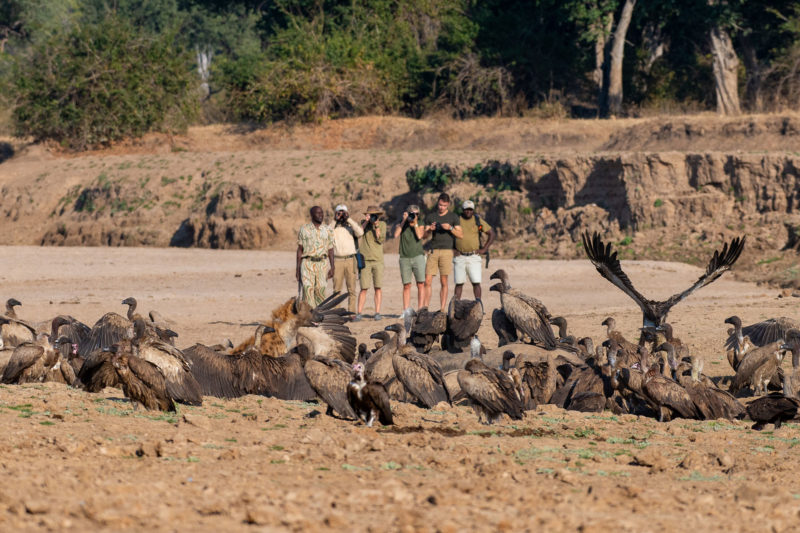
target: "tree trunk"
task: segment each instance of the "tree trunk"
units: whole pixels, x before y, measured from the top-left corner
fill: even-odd
[[[717,112],[723,115],[735,115],[741,112],[738,91],[738,72],[739,60],[734,50],[732,42],[727,32],[718,26],[710,31],[710,40],[713,59],[713,72],[715,81]]]
[[[746,108],[751,112],[763,112],[764,108],[763,95],[762,91],[765,75],[765,70],[758,58],[755,48],[749,38],[745,37],[742,38],[742,58],[746,72],[746,80],[744,100]]]
[[[604,118],[621,114],[623,97],[622,78],[622,71],[625,40],[628,28],[630,24],[636,0],[626,0],[618,22],[614,31],[606,45],[606,51],[603,72],[603,86],[601,90],[599,106],[600,116]]]
[[[598,88],[602,90],[603,84],[603,69],[606,53],[606,45],[612,30],[613,18],[610,14],[602,22],[598,21],[594,26],[597,37],[595,41],[595,68],[592,74],[592,77]]]

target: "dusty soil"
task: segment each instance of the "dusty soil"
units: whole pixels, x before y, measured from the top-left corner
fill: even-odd
[[[226,531],[253,530],[487,531],[508,530],[574,531],[747,530],[797,531],[800,523],[799,430],[795,423],[776,431],[753,432],[746,422],[657,421],[630,416],[584,415],[547,406],[528,413],[523,422],[480,425],[469,407],[440,405],[433,411],[395,403],[396,427],[370,429],[324,416],[323,406],[250,396],[232,401],[205,398],[203,407],[182,407],[177,415],[135,411],[116,389],[93,395],[53,384],[0,387],[1,453],[0,526],[3,530]],[[245,338],[255,322],[295,292],[292,254],[286,252],[182,249],[0,247],[0,277],[5,295],[22,301],[21,316],[42,321],[64,312],[91,323],[107,311],[122,311],[121,299],[137,296],[142,310],[156,309],[173,322],[181,346]],[[603,338],[602,318],[613,314],[625,334],[633,337],[642,317],[631,301],[599,276],[587,261],[497,261],[494,265],[507,268],[515,285],[545,302],[552,313],[567,316],[574,334]],[[746,323],[773,316],[796,316],[797,300],[726,276],[675,307],[670,316],[677,334],[704,358],[710,375],[730,375],[721,347],[725,335],[724,318],[738,312]],[[625,267],[638,290],[655,299],[681,290],[699,276],[699,268],[677,263],[625,262]],[[401,305],[396,256],[388,256],[383,313],[396,315]],[[360,341],[392,320],[389,316],[380,322],[366,320],[353,326]],[[490,348],[497,344],[488,318],[479,335]],[[499,305],[496,292],[485,297],[489,310]]]

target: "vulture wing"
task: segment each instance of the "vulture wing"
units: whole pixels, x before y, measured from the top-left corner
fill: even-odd
[[[79,345],[79,355],[85,357],[91,353],[98,350],[107,349],[114,344],[124,340],[128,340],[133,338],[133,327],[130,321],[118,314],[113,312],[106,314],[98,320],[92,328],[88,339],[83,345]]]
[[[262,357],[263,374],[267,384],[266,393],[282,400],[311,401],[317,397],[306,376],[303,363],[297,353],[292,353],[276,358]]]
[[[784,316],[775,319],[771,319],[743,327],[742,332],[743,336],[747,336],[755,346],[763,346],[779,340],[788,340],[788,330],[800,328],[800,323]]]
[[[421,354],[397,354],[392,357],[392,364],[397,378],[413,396],[426,407],[431,408],[437,404],[444,401],[452,403],[445,385],[444,378],[439,364],[434,360]]]
[[[30,343],[26,343],[16,347],[6,367],[0,380],[4,384],[18,383],[23,372],[35,364],[44,356],[44,348]]]
[[[385,388],[381,385],[377,383],[367,383],[362,390],[362,392],[371,402],[377,409],[379,422],[383,425],[393,425],[393,418],[391,409],[389,396]]]
[[[498,308],[493,311],[492,316],[492,326],[498,337],[498,347],[517,342],[518,340],[516,328],[512,322],[508,318],[504,311]]]
[[[335,359],[319,356],[306,362],[304,366],[305,375],[312,388],[328,406],[337,412],[340,416],[353,419],[357,418],[347,398],[347,387],[350,381],[351,372],[350,365]]]
[[[117,387],[120,383],[116,371],[110,361],[113,354],[110,352],[101,350],[97,350],[87,355],[77,375],[77,379],[86,391],[96,393],[101,391],[106,387]]]
[[[468,341],[478,332],[484,315],[483,307],[479,301],[475,300],[452,300],[453,311],[452,316],[448,317],[448,328],[454,335],[458,341]]]
[[[557,341],[550,326],[548,317],[539,308],[531,307],[528,303],[509,293],[502,293],[501,296],[502,307],[505,314],[517,330],[530,337],[533,344],[546,347],[556,347]]]
[[[182,352],[190,364],[192,374],[199,385],[202,394],[222,398],[235,398],[244,394],[237,388],[235,373],[237,356],[230,356],[217,352],[202,344],[195,344]]]
[[[447,317],[442,311],[431,312],[426,308],[421,308],[417,313],[410,333],[422,335],[437,335],[442,333],[446,330],[447,324]]]
[[[123,383],[123,389],[132,400],[139,401],[149,409],[176,412],[176,407],[168,391],[167,380],[156,365],[138,357],[130,356],[128,360],[128,366],[134,379],[129,379]]]
[[[166,382],[167,391],[170,397],[179,402],[189,405],[202,405],[202,388],[189,370],[189,364],[181,351],[163,342],[149,340],[140,344],[138,351],[138,357],[155,365],[163,375]]]
[[[463,393],[472,401],[476,403],[488,412],[494,414],[505,413],[514,419],[521,419],[523,415],[523,407],[514,390],[513,383],[509,378],[504,380],[491,370],[473,373],[467,370],[460,370],[457,375],[458,382]]]

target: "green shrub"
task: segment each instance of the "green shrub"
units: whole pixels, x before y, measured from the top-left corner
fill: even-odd
[[[422,167],[415,167],[406,171],[406,180],[411,191],[417,192],[429,190],[438,191],[442,191],[451,183],[455,181],[456,177],[455,170],[446,164],[434,164],[430,163]]]
[[[97,23],[75,27],[65,35],[54,35],[34,46],[30,57],[20,56],[16,62],[12,93],[16,103],[13,113],[16,132],[20,135],[31,136],[36,140],[54,140],[69,148],[80,150],[128,137],[137,137],[151,131],[183,130],[196,113],[198,80],[190,68],[191,58],[183,51],[174,46],[174,35],[168,33],[152,36],[138,30],[125,21],[111,15]]]
[[[464,180],[486,186],[490,186],[499,191],[508,190],[514,190],[519,191],[521,186],[521,169],[519,165],[513,165],[508,162],[502,162],[495,160],[491,160],[484,164],[479,163],[466,169],[463,173]]]

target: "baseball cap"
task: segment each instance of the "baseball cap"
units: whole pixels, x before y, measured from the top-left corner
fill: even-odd
[[[348,209],[347,206],[343,204],[336,205],[335,212],[343,211],[346,211],[347,213]]]
[[[475,205],[473,201],[469,200],[465,200],[462,204],[462,209],[474,209],[475,207]]]

